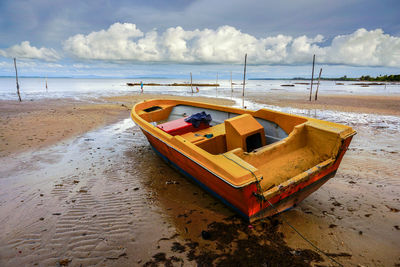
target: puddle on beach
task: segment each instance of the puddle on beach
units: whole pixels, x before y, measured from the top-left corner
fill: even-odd
[[[257,266],[266,262],[282,266],[301,265],[308,266],[312,261],[330,266],[331,262],[321,254],[317,253],[288,227],[282,220],[288,221],[321,248],[343,264],[359,264],[393,265],[400,247],[399,230],[399,179],[398,175],[400,146],[397,135],[400,128],[399,117],[356,114],[342,112],[316,111],[272,107],[279,110],[348,124],[358,131],[345,157],[336,177],[294,209],[269,219],[249,225],[221,203],[183,177],[165,163],[153,152],[144,136],[132,121],[128,119],[40,151],[21,154],[0,160],[0,228],[0,266],[33,265],[50,266],[67,264],[71,266],[104,265],[108,266],[157,265],[217,265],[246,264]],[[246,102],[248,109],[257,109],[262,106]],[[382,158],[386,159],[382,166],[375,163]]]

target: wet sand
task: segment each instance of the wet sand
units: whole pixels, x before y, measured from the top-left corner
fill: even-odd
[[[129,108],[139,99],[156,97],[146,94],[102,99],[90,104],[73,101],[28,103],[23,106],[14,102],[1,103],[2,136],[0,162],[0,266],[36,265],[41,266],[79,266],[98,265],[102,266],[213,265],[229,266],[235,264],[257,266],[267,262],[273,266],[313,265],[334,266],[324,255],[316,252],[283,222],[287,220],[318,246],[346,266],[393,266],[400,263],[400,178],[398,172],[400,168],[400,146],[397,132],[392,129],[361,122],[353,127],[358,131],[335,177],[295,208],[272,218],[249,225],[218,201],[182,176],[156,156],[139,130],[129,119]],[[363,112],[367,109],[372,113],[396,115],[396,104],[392,109],[384,96],[379,108],[361,104],[365,99],[361,97],[358,104],[344,104],[355,100],[337,100],[345,107],[332,103],[319,102],[322,108],[335,110],[339,109]],[[272,97],[253,96],[259,102],[271,105],[287,105],[309,109],[317,108],[298,97],[277,94]],[[204,98],[200,100],[232,106],[233,101]],[[35,134],[37,139],[26,137]],[[31,127],[34,122],[41,127]]]
[[[0,157],[9,155],[16,152],[20,152],[32,149],[43,148],[69,138],[85,133],[90,130],[115,122],[129,114],[128,108],[116,105],[99,103],[91,104],[83,101],[65,100],[51,100],[29,101],[20,103],[15,101],[0,101]]]

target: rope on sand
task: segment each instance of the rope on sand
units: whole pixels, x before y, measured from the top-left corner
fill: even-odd
[[[293,226],[286,220],[282,217],[281,218],[283,222],[284,222],[298,234],[301,238],[307,242],[319,252],[326,256],[328,258],[339,266],[344,267],[344,265],[339,262],[319,248],[308,239],[302,234]],[[272,207],[278,212],[279,212],[277,208],[268,200],[266,198],[266,200],[269,204]]]

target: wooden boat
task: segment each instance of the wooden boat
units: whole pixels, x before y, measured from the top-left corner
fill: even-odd
[[[320,187],[329,179],[334,176],[355,132],[351,127],[325,121],[264,109],[255,111],[188,101],[159,99],[140,102],[133,107],[131,114],[132,119],[141,129],[156,153],[186,176],[191,179],[249,221],[252,221],[278,213],[294,206]],[[212,118],[210,123],[201,122],[198,128],[183,119],[203,111]]]

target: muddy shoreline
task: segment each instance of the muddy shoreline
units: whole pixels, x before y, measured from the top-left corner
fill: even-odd
[[[302,239],[283,221],[287,221],[315,244],[345,266],[394,266],[400,264],[400,211],[400,149],[397,120],[387,120],[385,116],[398,116],[398,99],[384,96],[321,98],[318,104],[305,102],[301,96],[279,93],[272,95],[248,95],[250,99],[262,104],[309,109],[321,109],[364,114],[365,120],[351,125],[358,131],[335,177],[294,209],[268,219],[251,224],[244,221],[218,201],[182,176],[155,155],[140,130],[129,119],[130,107],[137,101],[158,96],[146,94],[106,98],[91,103],[68,100],[49,102],[34,101],[21,105],[12,101],[2,102],[0,106],[1,131],[0,178],[0,257],[0,266],[36,265],[41,266],[85,266],[90,265],[113,266],[203,266],[260,265],[267,263],[272,266],[336,266]],[[234,101],[208,98],[198,100],[233,106]],[[382,114],[382,124],[371,124],[368,120],[369,114]]]

